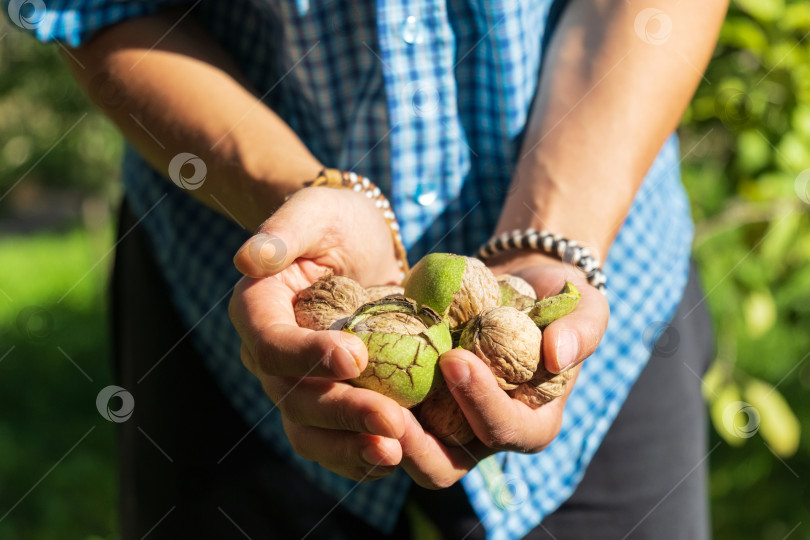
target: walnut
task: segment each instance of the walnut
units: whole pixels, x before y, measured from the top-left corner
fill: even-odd
[[[510,306],[522,311],[529,309],[534,306],[537,299],[536,293],[533,287],[527,282],[519,277],[507,274],[496,276],[501,292],[501,304],[505,306]]]
[[[439,356],[451,348],[451,337],[446,325],[435,311],[402,296],[390,296],[362,306],[343,324],[342,330],[356,335],[364,342],[368,351],[368,366],[359,376],[349,381],[354,385],[370,389],[390,397],[403,407],[410,408],[420,403],[435,389],[444,384],[437,364]]]
[[[511,397],[520,401],[535,409],[561,396],[565,391],[568,382],[573,376],[574,370],[570,369],[559,374],[554,374],[547,371],[541,367],[530,381],[520,385],[515,389],[510,392]]]
[[[439,313],[447,322],[451,329],[463,325],[473,317],[484,310],[499,306],[501,302],[500,288],[492,272],[478,259],[456,255],[441,253],[433,253],[424,257],[411,269],[404,282],[405,296],[430,307]]]
[[[542,336],[540,331],[528,316],[514,308],[506,306],[500,306],[486,311],[471,320],[465,328],[460,338],[460,346],[474,353],[488,365],[502,389],[510,390],[531,379],[538,367],[540,358]]]
[[[471,442],[475,437],[473,430],[447,386],[443,385],[435,390],[420,406],[419,415],[419,420],[424,429],[431,433],[442,442],[449,446],[460,446]]]
[[[518,293],[532,298],[536,300],[537,296],[535,289],[526,281],[522,278],[509,274],[502,274],[495,277],[502,288],[505,284]]]
[[[369,297],[369,301],[375,301],[388,296],[400,295],[404,295],[404,288],[398,285],[376,285],[365,289]]]
[[[329,274],[319,279],[309,287],[299,292],[294,308],[296,320],[299,326],[314,330],[325,330],[329,329],[338,322],[349,317],[362,305],[370,301],[368,294],[363,287],[350,278]]]

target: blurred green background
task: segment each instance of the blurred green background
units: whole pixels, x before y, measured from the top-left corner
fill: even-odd
[[[681,126],[684,181],[688,189],[697,226],[695,251],[718,337],[717,361],[705,379],[704,389],[714,425],[711,444],[722,443],[710,456],[713,530],[716,538],[810,538],[810,499],[807,479],[810,469],[810,295],[810,77],[810,2],[771,0],[736,0],[731,7],[714,58]],[[42,46],[0,16],[0,412],[0,538],[117,538],[114,428],[96,412],[94,396],[111,382],[106,287],[111,262],[115,207],[120,196],[118,173],[123,143],[115,128],[92,108],[74,84],[56,46]]]

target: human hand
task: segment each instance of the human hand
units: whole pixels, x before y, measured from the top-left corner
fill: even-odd
[[[403,455],[402,467],[422,486],[432,488],[448,487],[462,477],[484,457],[505,450],[526,453],[539,452],[550,444],[560,431],[564,406],[578,374],[580,362],[594,352],[607,326],[609,308],[603,295],[587,283],[583,276],[569,266],[540,254],[516,253],[497,258],[498,265],[492,268],[496,274],[509,273],[523,278],[535,288],[540,298],[558,293],[566,280],[574,283],[583,295],[575,311],[554,322],[543,331],[541,358],[547,370],[558,374],[568,366],[576,371],[562,396],[537,409],[532,409],[523,403],[511,398],[500,388],[488,367],[471,352],[457,349],[445,353],[439,361],[445,381],[479,439],[462,448],[446,446],[421,428],[414,417],[406,426],[405,435],[400,439]]]
[[[404,410],[393,400],[370,390],[354,387],[342,381],[358,376],[367,364],[367,348],[357,336],[337,331],[314,331],[297,327],[293,307],[296,295],[328,271],[351,277],[365,286],[400,281],[390,232],[381,213],[369,199],[353,191],[324,188],[306,188],[293,195],[235,255],[235,266],[246,275],[236,286],[229,307],[230,316],[242,340],[241,357],[244,364],[260,381],[266,393],[281,412],[284,428],[292,446],[299,455],[343,476],[357,480],[373,480],[392,473],[403,455],[398,439],[405,431]]]

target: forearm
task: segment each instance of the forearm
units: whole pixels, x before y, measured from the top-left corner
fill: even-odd
[[[649,1],[628,3],[623,0],[573,0],[567,8],[549,48],[510,192],[496,232],[528,227],[549,230],[580,241],[604,258],[628,212],[636,191],[666,138],[675,130],[710,58],[726,7],[727,1],[668,3],[663,11],[672,20],[672,32],[663,44],[648,44],[635,32],[636,15],[657,3]]]
[[[120,128],[124,135],[150,164],[165,175],[172,158],[183,151],[195,154],[205,162],[208,173],[202,186],[189,194],[252,231],[282,203],[285,196],[299,189],[305,181],[315,177],[321,166],[287,124],[247,89],[235,65],[213,39],[188,18],[171,30],[180,14],[173,13],[137,19],[113,26],[73,53],[83,65],[83,69],[70,62],[77,80],[101,109]],[[88,90],[100,74],[109,77],[111,88],[124,94],[112,101]]]

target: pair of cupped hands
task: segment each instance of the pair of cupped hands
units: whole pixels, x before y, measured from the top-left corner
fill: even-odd
[[[471,352],[458,349],[446,352],[438,362],[445,380],[478,438],[465,447],[447,447],[422,428],[412,413],[384,395],[348,384],[347,380],[359,375],[367,363],[367,350],[360,338],[341,331],[314,331],[297,326],[293,308],[296,295],[328,271],[351,277],[365,286],[400,282],[390,231],[380,212],[368,198],[350,190],[311,187],[298,191],[270,217],[234,256],[235,266],[245,275],[236,286],[229,306],[230,317],[242,340],[241,360],[260,381],[265,392],[281,412],[285,433],[297,454],[347,478],[365,482],[385,477],[401,467],[421,486],[434,489],[452,486],[486,456],[504,450],[531,453],[541,451],[560,433],[563,409],[573,384],[569,384],[565,395],[535,410],[508,396],[497,383],[489,368]],[[608,307],[604,297],[569,266],[539,254],[515,253],[491,268],[496,274],[509,273],[522,277],[535,288],[540,298],[558,293],[566,280],[573,282],[583,294],[576,311],[554,322],[543,332],[542,361],[550,372],[579,368],[579,363],[594,351],[607,325]]]

